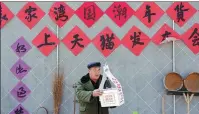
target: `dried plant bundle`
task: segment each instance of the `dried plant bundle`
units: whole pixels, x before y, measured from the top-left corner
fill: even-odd
[[[63,93],[63,89],[64,75],[62,74],[58,74],[60,75],[56,74],[54,75],[53,86],[53,93],[54,107],[54,114],[59,114],[59,108],[61,104]]]

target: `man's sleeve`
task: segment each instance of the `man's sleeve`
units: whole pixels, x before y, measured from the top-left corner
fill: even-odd
[[[92,95],[92,91],[88,91],[84,90],[83,85],[82,87],[82,83],[78,82],[77,87],[76,95],[77,95],[78,100],[85,102],[89,102],[88,103],[92,101],[93,101],[94,97]]]

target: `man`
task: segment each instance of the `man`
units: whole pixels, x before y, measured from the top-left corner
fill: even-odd
[[[95,62],[87,65],[88,71],[88,73],[81,78],[77,85],[77,89],[76,94],[79,101],[79,106],[80,114],[109,114],[108,107],[101,107],[100,101],[99,100],[99,96],[103,94],[98,88],[99,88],[100,83],[102,79],[102,74],[101,76],[100,71],[101,63],[99,62]],[[104,88],[110,88],[111,86],[110,82],[107,79],[104,85]],[[115,107],[110,107],[113,108]]]

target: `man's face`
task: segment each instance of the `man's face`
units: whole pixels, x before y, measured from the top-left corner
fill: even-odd
[[[100,76],[100,67],[93,67],[89,69],[89,74],[91,79],[94,80],[98,80]]]

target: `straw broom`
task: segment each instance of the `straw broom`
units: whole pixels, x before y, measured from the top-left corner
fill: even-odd
[[[64,78],[63,74],[58,75],[60,74],[55,74],[53,84],[53,93],[54,107],[54,114],[59,114],[59,108],[61,104],[63,93],[63,84]]]

